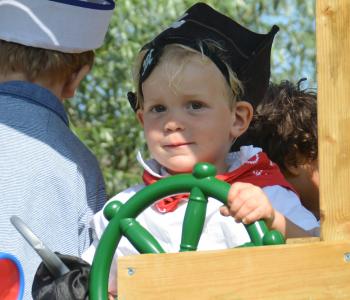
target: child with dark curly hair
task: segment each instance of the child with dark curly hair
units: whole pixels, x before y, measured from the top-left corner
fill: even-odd
[[[300,84],[304,79],[300,79],[297,85],[287,81],[283,81],[278,84],[271,83],[266,93],[263,101],[258,105],[251,124],[245,135],[238,140],[235,146],[252,144],[263,149],[263,151],[267,153],[271,160],[278,164],[285,177],[292,185],[299,195],[304,206],[308,209],[319,219],[320,215],[319,208],[319,183],[318,160],[317,115],[317,100],[316,91],[309,89],[301,89]]]

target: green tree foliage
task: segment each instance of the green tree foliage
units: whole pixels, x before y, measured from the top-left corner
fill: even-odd
[[[140,180],[141,170],[136,161],[135,157],[138,149],[145,149],[142,132],[128,103],[126,95],[129,90],[133,90],[132,71],[133,61],[141,46],[172,23],[189,7],[196,2],[185,0],[117,0],[116,9],[103,47],[96,52],[96,60],[93,70],[83,83],[81,89],[74,99],[66,102],[66,107],[69,111],[71,126],[76,133],[97,156],[104,174],[107,186],[107,191],[110,196]],[[280,0],[213,0],[204,1],[254,31],[265,33],[271,28],[272,24],[277,24],[280,28],[273,47],[272,64],[272,80],[277,81],[284,79],[296,80],[302,77],[306,77],[310,80],[311,84],[315,82],[315,32],[314,1]]]

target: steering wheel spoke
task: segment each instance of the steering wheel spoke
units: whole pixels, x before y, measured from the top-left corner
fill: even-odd
[[[135,248],[139,252],[143,254],[152,253],[166,253],[161,246],[151,233],[145,229],[142,225],[133,218],[125,218],[120,221],[120,227],[123,234],[130,242]]]
[[[194,187],[191,191],[189,198],[189,200],[184,218],[182,230],[182,235],[180,247],[180,252],[189,251],[196,251],[202,232],[205,220],[207,204],[208,201],[206,196],[203,193],[198,187]]]

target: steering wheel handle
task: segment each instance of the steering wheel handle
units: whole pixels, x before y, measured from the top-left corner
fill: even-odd
[[[158,200],[170,195],[179,193],[190,192],[189,201],[187,206],[182,229],[182,235],[180,247],[180,252],[185,251],[195,251],[197,247],[204,224],[208,197],[214,198],[226,205],[230,184],[222,181],[215,178],[216,172],[216,168],[212,165],[208,163],[197,163],[194,168],[192,174],[181,174],[168,177],[146,187],[137,193],[124,204],[118,201],[114,201],[108,204],[104,210],[104,215],[110,221],[101,238],[95,254],[91,270],[89,282],[90,288],[89,295],[91,300],[108,300],[108,280],[109,272],[113,257],[120,240],[123,235],[127,238],[140,253],[163,253],[165,252],[155,238],[144,228],[138,223],[135,219],[141,212]],[[251,224],[244,225],[252,241],[239,247],[285,244],[284,239],[281,233],[275,230],[269,231],[263,219]]]

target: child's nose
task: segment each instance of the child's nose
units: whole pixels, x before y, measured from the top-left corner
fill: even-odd
[[[172,116],[166,121],[165,126],[165,130],[168,131],[174,131],[183,130],[184,128],[183,122],[180,121],[179,118],[174,117],[176,116]]]

